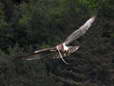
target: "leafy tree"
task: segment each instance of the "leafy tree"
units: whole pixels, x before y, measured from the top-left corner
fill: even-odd
[[[114,0],[24,0],[20,1],[12,0],[1,0],[0,3],[0,60],[0,82],[2,86],[45,86],[51,85],[54,86],[110,86],[114,84],[112,81],[113,77],[112,78],[113,67],[112,63],[114,63],[112,59],[114,54],[113,44],[114,35],[113,37],[114,32],[113,28],[114,26],[113,21],[114,11],[113,6]],[[33,61],[29,62],[20,60],[11,61],[16,57],[23,55],[27,55],[37,48],[42,48],[52,46],[63,41],[69,34],[81,26],[89,17],[94,15],[98,15],[96,21],[90,29],[87,34],[74,42],[74,44],[78,44],[82,47],[76,53],[69,57],[65,58],[70,64],[66,65],[60,60]]]

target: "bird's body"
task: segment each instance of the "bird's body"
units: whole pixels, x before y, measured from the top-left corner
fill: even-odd
[[[56,48],[61,51],[63,52],[68,51],[70,47],[65,45],[65,43],[62,43],[58,45],[57,44]]]
[[[63,42],[63,47],[65,51],[68,51],[70,47],[68,46],[64,43]]]

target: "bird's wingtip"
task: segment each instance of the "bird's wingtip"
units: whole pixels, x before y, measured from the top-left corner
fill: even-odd
[[[96,19],[96,16],[94,16],[90,17],[94,20]]]

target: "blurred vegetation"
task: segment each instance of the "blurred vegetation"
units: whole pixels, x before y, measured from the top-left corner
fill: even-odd
[[[112,75],[114,72],[114,50],[113,46],[114,42],[114,1],[112,0],[0,0],[0,85],[3,86],[114,86],[114,81],[113,83],[114,78]],[[65,59],[71,64],[66,65],[60,60],[35,61],[28,61],[28,62],[17,60],[19,61],[11,61],[16,57],[29,54],[30,53],[37,49],[42,48],[53,46],[61,42],[72,32],[77,28],[78,28],[89,18],[97,14],[97,18],[94,24],[91,28],[86,35],[74,42],[77,43],[81,46],[79,50],[75,54]]]

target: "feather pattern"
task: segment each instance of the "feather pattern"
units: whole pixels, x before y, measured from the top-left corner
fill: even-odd
[[[88,20],[86,21],[84,25],[82,25],[79,29],[75,31],[69,36],[68,37],[65,41],[64,43],[67,45],[69,44],[80,37],[81,36],[85,34],[86,32],[91,26],[95,19],[95,15],[94,17],[92,17]]]

